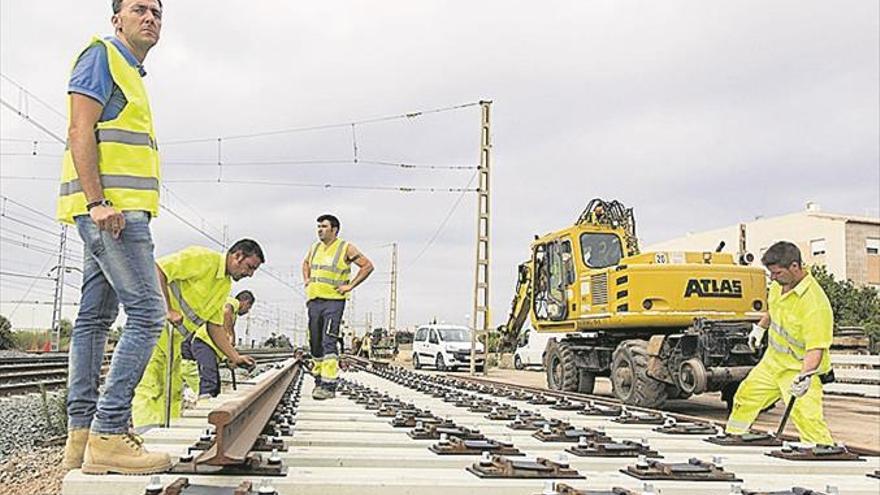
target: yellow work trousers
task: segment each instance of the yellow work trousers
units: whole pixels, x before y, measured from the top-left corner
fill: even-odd
[[[168,365],[168,346],[169,330],[173,336],[173,345],[171,367],[171,418],[177,418],[181,416],[183,380],[181,368],[182,361],[181,354],[181,346],[184,338],[180,333],[167,326],[163,330],[155,346],[142,378],[135,390],[132,406],[132,420],[134,428],[143,428],[165,425],[166,395],[166,385]]]
[[[781,398],[787,405],[791,399],[790,386],[800,371],[783,368],[765,357],[748,375],[740,385],[734,399],[734,405],[726,426],[726,433],[731,434],[742,434],[747,432],[758,415],[763,410]],[[819,445],[833,445],[833,439],[823,416],[822,401],[823,396],[822,385],[818,376],[813,375],[807,394],[796,399],[790,417],[799,432],[801,441]]]
[[[183,383],[191,389],[197,397],[199,394],[199,389],[200,379],[197,360],[183,359],[181,363],[181,371]]]

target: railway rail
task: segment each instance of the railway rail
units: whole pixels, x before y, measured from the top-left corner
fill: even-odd
[[[174,421],[171,428],[153,430],[144,435],[148,448],[183,457],[172,472],[154,477],[109,476],[97,478],[73,471],[64,479],[64,495],[141,494],[169,495],[224,494],[311,494],[528,495],[769,494],[779,495],[800,493],[874,495],[880,490],[880,481],[868,476],[877,474],[880,463],[877,452],[827,449],[818,451],[777,439],[734,446],[716,443],[718,428],[697,418],[639,409],[608,412],[616,406],[606,398],[558,395],[515,387],[375,365],[358,358],[342,375],[337,399],[319,402],[311,399],[312,379],[302,380],[294,360],[261,376]],[[275,396],[290,380],[277,405],[263,397]],[[264,422],[265,413],[274,407],[274,414]]]

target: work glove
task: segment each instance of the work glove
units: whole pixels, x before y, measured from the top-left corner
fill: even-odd
[[[799,374],[795,378],[791,386],[790,391],[793,397],[798,398],[804,396],[807,392],[810,386],[810,379],[812,374],[808,375],[804,375]]]
[[[759,351],[766,329],[756,324],[752,324],[752,329],[748,336],[748,344],[750,349],[755,353]]]

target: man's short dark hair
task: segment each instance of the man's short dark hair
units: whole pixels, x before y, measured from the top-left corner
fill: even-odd
[[[112,10],[114,14],[118,14],[120,12],[122,4],[124,0],[112,0],[111,2]],[[161,0],[157,0],[158,4],[159,4],[160,8],[163,8],[162,2]]]
[[[233,254],[238,252],[242,253],[245,257],[256,256],[260,259],[261,263],[265,263],[265,258],[261,248],[257,242],[251,239],[242,239],[235,242],[228,250],[228,254]]]
[[[802,266],[802,257],[799,248],[793,243],[786,241],[779,241],[772,245],[763,255],[761,261],[764,266],[767,267],[774,265],[787,268],[793,263],[797,262],[799,266]]]
[[[255,298],[253,294],[250,290],[243,290],[234,297],[241,302],[249,301],[252,305],[255,301]]]
[[[317,222],[320,223],[324,221],[328,221],[333,229],[334,227],[337,231],[337,233],[340,229],[340,223],[337,217],[331,214],[323,214],[317,218]]]

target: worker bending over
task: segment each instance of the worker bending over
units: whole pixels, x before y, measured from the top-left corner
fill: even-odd
[[[339,238],[340,222],[334,215],[325,214],[317,217],[317,230],[318,240],[310,249],[302,264],[302,272],[307,291],[308,324],[310,340],[310,350],[314,365],[312,372],[315,378],[315,387],[312,397],[319,400],[334,398],[338,368],[337,341],[339,337],[340,324],[348,294],[365,280],[373,270],[373,264],[354,245]],[[350,279],[352,262],[360,268],[354,279]]]
[[[762,257],[762,263],[769,270],[772,283],[769,289],[768,302],[769,311],[753,329],[749,336],[749,345],[757,352],[767,328],[771,329],[768,338],[769,347],[761,360],[740,385],[734,399],[734,404],[725,430],[729,434],[740,435],[747,432],[760,411],[781,398],[787,403],[796,398],[791,417],[800,435],[801,441],[821,445],[833,445],[832,436],[823,417],[822,402],[823,392],[820,377],[831,370],[829,351],[833,336],[833,316],[829,301],[822,288],[803,266],[800,251],[794,244],[782,241],[771,246]]]
[[[205,325],[198,328],[182,345],[181,353],[184,360],[195,360],[198,364],[198,374],[199,378],[198,387],[195,391],[199,398],[216,397],[220,392],[219,361],[228,359],[228,354],[222,350],[221,345],[225,342],[228,346],[235,347],[235,325],[237,317],[248,313],[255,300],[253,293],[248,290],[243,290],[234,297],[228,297],[223,307],[223,335],[216,340],[209,332],[209,327]]]
[[[159,259],[157,265],[159,282],[167,304],[167,324],[161,333],[142,378],[135,391],[132,414],[133,426],[140,431],[153,426],[167,425],[171,418],[179,417],[182,403],[181,343],[205,325],[208,334],[233,365],[254,366],[252,357],[239,355],[227,338],[223,324],[223,309],[233,282],[251,276],[265,260],[262,250],[254,240],[242,239],[233,244],[226,254],[195,245]]]

